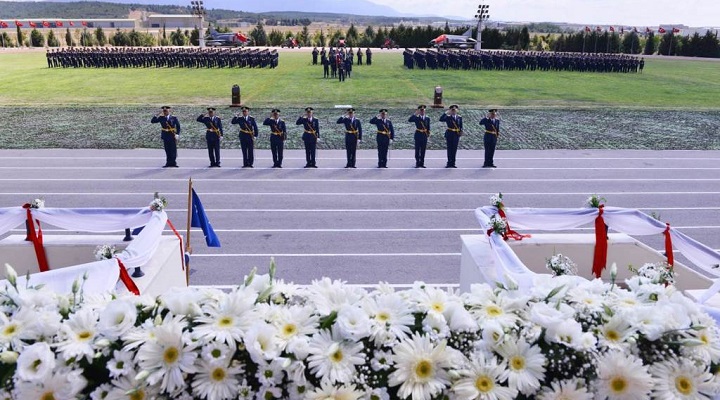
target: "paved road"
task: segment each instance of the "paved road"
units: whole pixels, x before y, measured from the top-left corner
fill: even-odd
[[[483,159],[479,151],[459,151],[457,170],[444,169],[445,152],[430,151],[426,160],[427,169],[414,169],[413,151],[392,151],[388,170],[376,169],[376,153],[372,150],[359,151],[358,170],[344,170],[344,151],[321,151],[318,157],[319,170],[304,170],[304,152],[287,151],[283,170],[271,169],[270,151],[260,151],[254,170],[237,168],[242,164],[239,150],[223,150],[223,169],[209,169],[205,150],[180,150],[178,169],[159,169],[164,160],[162,150],[53,150],[0,150],[0,207],[19,205],[39,196],[44,196],[48,207],[142,207],[149,203],[155,190],[169,198],[169,216],[178,228],[186,224],[187,178],[191,177],[224,247],[217,249],[206,248],[199,229],[192,232],[193,255],[191,285],[220,285],[236,283],[254,266],[265,272],[271,255],[276,256],[280,277],[303,284],[324,275],[366,285],[382,281],[405,284],[419,279],[431,283],[458,283],[461,247],[458,235],[478,232],[473,209],[488,204],[491,193],[503,192],[507,207],[578,207],[593,192],[605,197],[608,205],[634,208],[657,213],[665,221],[714,248],[720,248],[720,151],[499,151],[496,156],[497,170],[479,169]],[[640,239],[657,249],[662,248],[662,237]],[[46,226],[46,234],[58,232]]]

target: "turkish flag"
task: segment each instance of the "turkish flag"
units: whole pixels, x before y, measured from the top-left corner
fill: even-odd
[[[36,28],[35,27],[37,26],[35,22],[29,22],[30,27]]]
[[[70,21],[69,24],[71,26],[75,26],[74,23],[75,22]]]
[[[661,26],[658,30],[658,32],[662,34],[666,33],[666,30],[662,27]]]
[[[22,23],[16,20],[15,23],[16,26],[18,27],[22,27],[23,25]]]
[[[679,33],[680,31],[680,29],[678,28],[673,28],[673,33]]]
[[[615,30],[613,26],[610,26],[609,29],[610,32],[615,32]]]
[[[83,26],[87,26],[87,22],[85,21],[81,21],[81,25]]]
[[[63,26],[63,22],[60,21],[56,21],[56,25],[57,27],[61,27]]]
[[[43,21],[42,23],[43,27],[49,27],[50,25],[50,23],[46,21]]]

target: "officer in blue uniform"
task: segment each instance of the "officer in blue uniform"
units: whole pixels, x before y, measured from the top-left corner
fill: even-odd
[[[442,114],[440,118],[440,122],[446,122],[446,128],[445,135],[447,146],[447,163],[445,168],[456,168],[456,155],[460,138],[463,134],[463,126],[462,117],[457,114],[458,106],[456,105],[451,105],[446,113]]]
[[[171,106],[163,106],[161,109],[161,113],[152,117],[151,123],[161,123],[161,137],[163,141],[164,148],[166,155],[166,162],[163,168],[167,168],[172,167],[177,168],[178,166],[176,162],[177,152],[177,141],[180,137],[181,127],[179,121],[175,116],[171,115]]]
[[[253,168],[254,158],[254,142],[259,133],[256,121],[253,116],[249,116],[250,108],[244,105],[241,109],[242,111],[242,115],[237,115],[231,120],[231,124],[239,124],[239,137],[243,158],[243,168]]]
[[[408,122],[413,122],[417,126],[414,134],[415,156],[416,163],[415,168],[425,168],[424,159],[427,146],[428,138],[430,135],[430,118],[425,114],[426,106],[420,104],[414,114],[409,117]]]
[[[345,139],[347,162],[345,168],[356,168],[356,155],[357,145],[362,142],[362,128],[360,120],[356,118],[354,114],[355,110],[354,108],[348,108],[346,114],[342,116],[337,120],[337,124],[344,124],[346,133],[345,135]]]
[[[279,109],[272,109],[271,113],[271,117],[264,120],[263,125],[269,126],[271,131],[270,144],[273,160],[273,168],[282,168],[284,142],[287,137],[287,131],[285,122],[279,117],[280,111]]]
[[[480,121],[480,125],[484,126],[485,132],[483,140],[484,146],[484,161],[483,168],[496,168],[493,159],[497,141],[500,131],[500,119],[496,109],[490,109],[487,116]]]
[[[387,109],[381,109],[378,116],[374,117],[369,122],[377,127],[377,138],[376,136],[378,152],[378,168],[387,168],[387,160],[389,145],[394,141],[394,130],[392,122],[387,117]]]
[[[306,160],[306,164],[304,168],[317,168],[316,163],[316,154],[317,142],[320,136],[319,127],[319,120],[313,117],[313,108],[308,106],[305,110],[305,116],[301,116],[296,120],[296,125],[303,125],[304,131],[302,137],[305,146]]]
[[[212,107],[208,107],[207,110],[208,111],[207,115],[201,114],[196,120],[199,122],[204,124],[206,128],[206,140],[208,148],[208,152],[211,168],[220,168],[220,143],[223,136],[223,129],[221,119],[215,115],[216,108]]]

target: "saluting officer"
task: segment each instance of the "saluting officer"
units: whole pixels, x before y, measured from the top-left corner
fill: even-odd
[[[387,117],[387,109],[381,109],[378,116],[373,117],[369,122],[377,127],[377,137],[376,137],[378,149],[378,168],[387,168],[387,158],[389,145],[394,141],[394,130],[392,122]]]
[[[152,117],[151,123],[161,123],[161,137],[163,141],[164,148],[166,155],[166,162],[163,168],[173,167],[177,168],[178,166],[176,162],[177,152],[177,141],[180,137],[181,127],[179,121],[175,116],[171,115],[171,106],[163,106],[160,113]]]
[[[305,116],[301,116],[296,120],[296,125],[303,125],[304,131],[302,138],[305,146],[306,160],[306,164],[304,168],[317,168],[315,160],[317,143],[320,135],[319,128],[319,120],[313,117],[313,108],[308,106],[305,110]]]
[[[259,133],[256,121],[253,117],[249,115],[250,108],[246,106],[241,107],[242,115],[238,116],[237,115],[232,119],[231,124],[239,124],[239,136],[243,157],[243,168],[253,168],[254,158],[254,142]]]
[[[457,114],[458,106],[456,105],[451,105],[446,113],[442,114],[440,118],[440,122],[445,122],[447,126],[446,128],[445,135],[447,146],[447,163],[445,168],[456,168],[456,154],[460,138],[463,134],[463,128],[462,117]]]
[[[284,142],[287,137],[287,131],[285,122],[279,117],[280,111],[279,109],[272,109],[271,113],[271,117],[265,119],[262,125],[269,126],[271,131],[270,144],[273,160],[273,168],[282,168]]]
[[[497,168],[494,164],[494,154],[498,137],[500,134],[500,119],[496,109],[490,109],[487,116],[480,121],[480,125],[484,126],[485,132],[483,140],[484,146],[484,161],[483,168]]]
[[[347,162],[345,168],[356,168],[356,155],[357,145],[362,142],[362,128],[360,120],[355,118],[354,114],[355,110],[354,108],[348,108],[346,114],[342,116],[337,120],[337,124],[344,124],[346,132],[345,139]]]
[[[430,135],[430,118],[425,114],[426,106],[424,105],[419,105],[414,114],[409,117],[408,122],[413,122],[417,126],[414,134],[415,156],[416,163],[415,168],[425,168],[424,159],[427,146],[428,138]]]
[[[206,126],[206,140],[208,148],[208,152],[211,168],[220,168],[220,143],[223,136],[223,129],[221,119],[215,115],[216,108],[212,107],[207,107],[207,115],[201,114],[196,120]]]

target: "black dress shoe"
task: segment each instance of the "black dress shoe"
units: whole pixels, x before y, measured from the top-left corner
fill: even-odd
[[[494,166],[490,165],[483,165],[482,168],[491,168]]]
[[[272,168],[279,168],[279,166],[277,165],[273,165]]]
[[[251,166],[247,165],[243,165],[242,168],[251,168]]]
[[[314,164],[310,167],[313,168],[319,168]]]
[[[174,167],[170,165],[165,165],[161,168],[165,168]]]
[[[424,168],[425,168],[427,167],[423,164],[419,167]]]
[[[497,168],[497,166],[493,165],[491,165],[491,168]]]
[[[311,168],[311,165],[307,164],[309,165],[306,165],[302,168]]]

